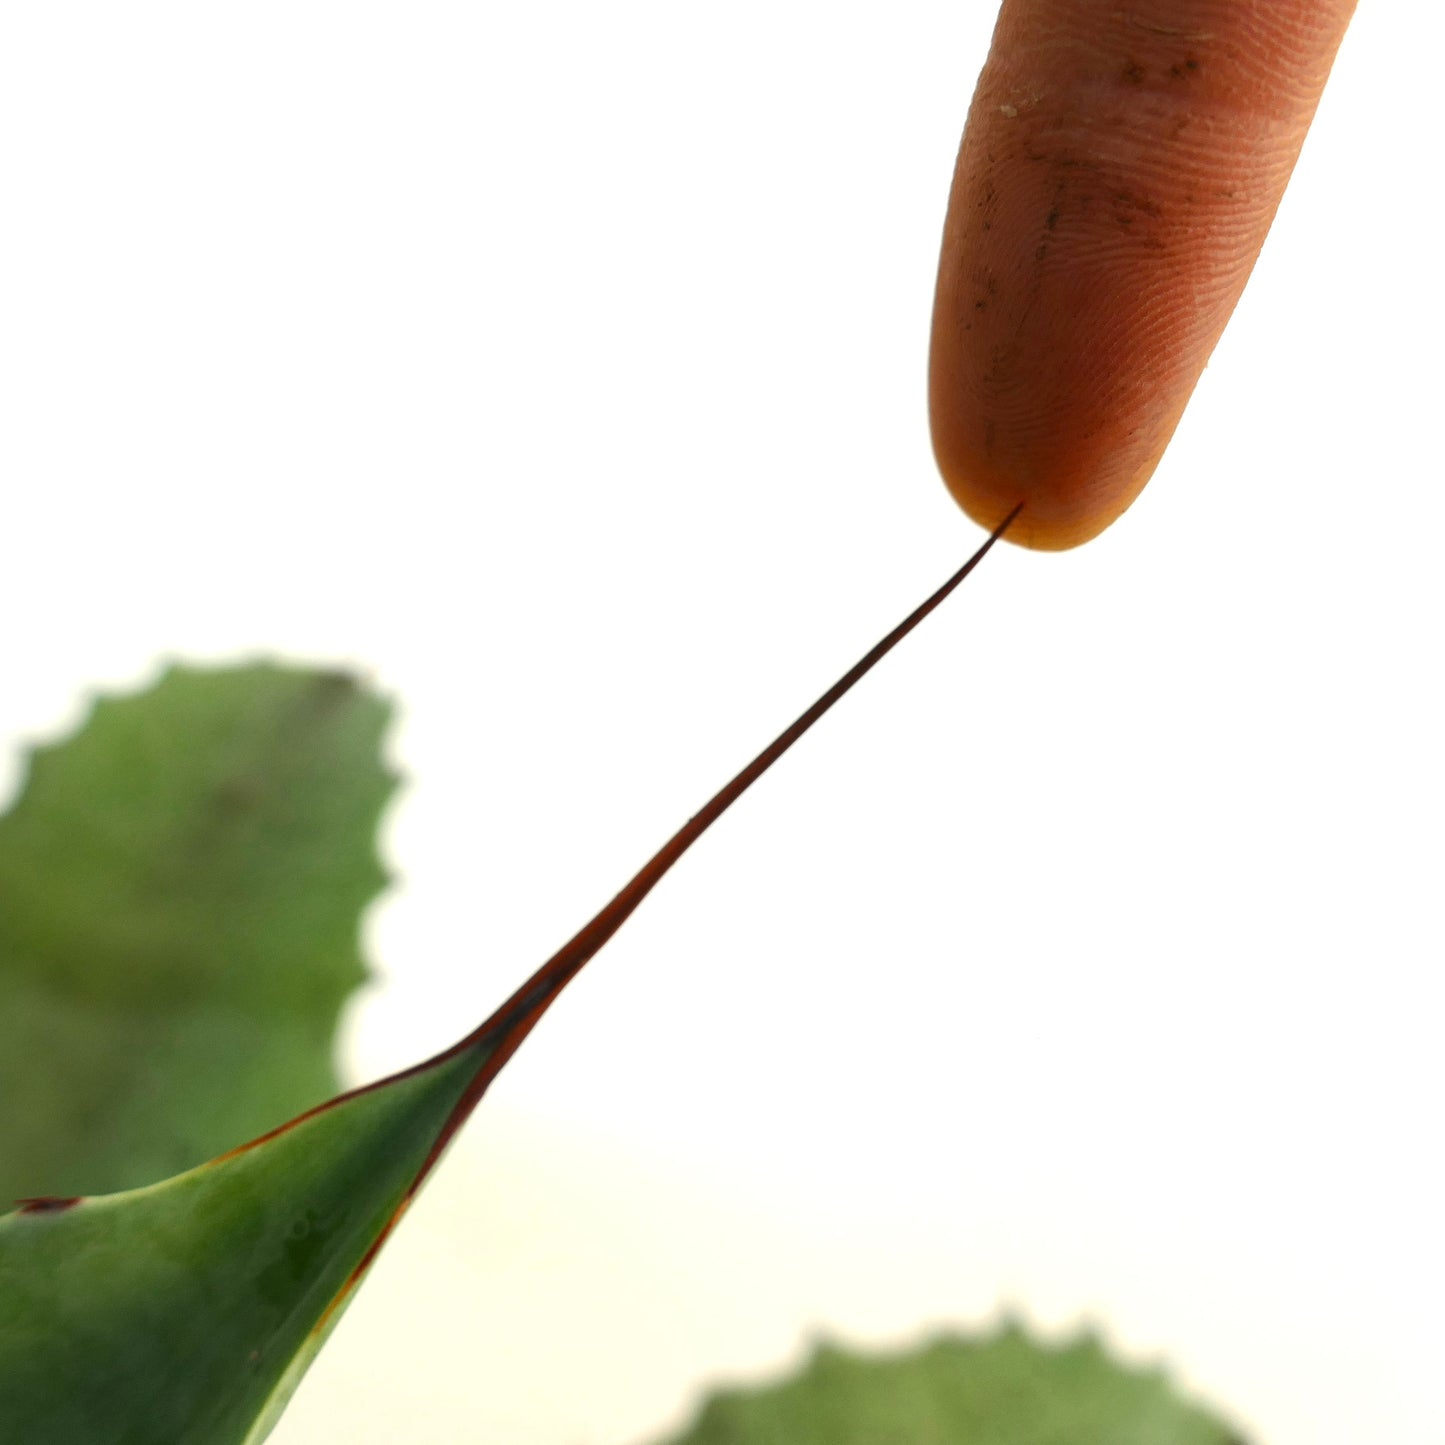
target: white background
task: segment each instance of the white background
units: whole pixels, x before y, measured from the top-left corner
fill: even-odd
[[[1163,1358],[1272,1445],[1445,1440],[1441,1129],[1442,527],[1437,9],[1376,0],[1362,7],[1257,275],[1152,486],[1110,533],[1069,555],[1003,550],[705,840],[569,993],[499,1082],[306,1382],[276,1440],[636,1445],[684,1418],[705,1381],[776,1372],[819,1330],[882,1345],[1013,1305],[1050,1330],[1094,1318],[1132,1359]],[[381,979],[348,1017],[344,1052],[355,1081],[407,1064],[463,1033],[600,904],[665,835],[978,543],[932,472],[922,395],[933,265],[953,152],[994,13],[986,3],[266,3],[218,4],[8,5],[0,22],[0,446],[4,749],[74,724],[86,687],[134,688],[168,655],[223,660],[258,651],[363,668],[403,705],[391,748],[410,780],[385,829],[399,883],[367,923]]]

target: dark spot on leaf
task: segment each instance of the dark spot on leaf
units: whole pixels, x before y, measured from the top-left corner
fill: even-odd
[[[82,1196],[40,1196],[20,1199],[16,1201],[18,1212],[24,1214],[54,1213],[63,1212],[82,1202]]]
[[[265,798],[264,782],[253,776],[235,776],[222,781],[217,785],[213,796],[217,805],[224,811],[246,812],[255,808]]]
[[[325,1254],[331,1239],[339,1225],[308,1207],[302,1216],[293,1221],[279,1251],[268,1265],[256,1274],[256,1284],[267,1301],[279,1304],[289,1299],[297,1282],[305,1279],[314,1273],[319,1259]]]

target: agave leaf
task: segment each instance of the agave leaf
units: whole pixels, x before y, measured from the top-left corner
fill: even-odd
[[[391,1082],[326,1105],[265,1139],[158,1185],[93,1199],[32,1201],[0,1221],[0,1438],[46,1445],[176,1445],[260,1440],[350,1295],[377,1242],[397,1216],[486,1047],[476,1046]]]
[[[1112,1360],[1092,1333],[1055,1348],[1034,1341],[1015,1323],[982,1338],[942,1337],[906,1354],[870,1357],[822,1344],[798,1376],[757,1391],[728,1390],[706,1401],[694,1425],[670,1445],[949,1445],[1243,1445],[1238,1432],[1199,1406],[1180,1399],[1161,1371],[1127,1369]]]
[[[25,1195],[98,1193],[138,1186],[191,1167],[338,1092],[330,1055],[338,1009],[363,977],[357,919],[386,880],[373,848],[376,822],[395,783],[377,759],[390,708],[345,675],[257,663],[221,669],[173,668],[142,695],[97,700],[87,724],[70,740],[33,751],[24,789],[0,828],[0,1202]]]
[[[0,1440],[42,1445],[252,1445],[264,1438],[383,1242],[491,1081],[571,979],[613,935],[692,843],[825,712],[963,581],[1008,524],[1004,523],[974,557],[695,814],[600,912],[474,1033],[428,1063],[317,1108],[271,1133],[166,1183],[101,1198],[37,1197],[0,1221]]]

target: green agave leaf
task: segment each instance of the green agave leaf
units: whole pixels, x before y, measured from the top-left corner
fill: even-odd
[[[959,585],[1002,533],[1007,521],[957,573],[897,627],[679,830],[609,904],[476,1031],[434,1060],[317,1108],[240,1148],[164,1183],[100,1198],[39,1197],[0,1219],[0,1441],[44,1445],[256,1445],[268,1431],[385,1239],[491,1081],[577,972],[606,943],[693,842],[826,711]]]
[[[1112,1361],[1096,1337],[1085,1334],[1058,1348],[1037,1343],[1015,1324],[983,1338],[943,1337],[916,1350],[890,1357],[858,1355],[824,1344],[796,1378],[762,1390],[721,1392],[705,1403],[694,1426],[669,1445],[949,1445],[1146,1445],[1244,1445],[1238,1432],[1198,1406],[1181,1400],[1160,1370],[1129,1370]]]
[[[358,949],[358,916],[386,881],[373,845],[377,819],[395,784],[377,759],[390,708],[345,675],[258,663],[221,669],[173,668],[143,695],[98,700],[85,727],[70,740],[34,751],[24,790],[0,826],[0,1198],[123,1190],[187,1169],[338,1092],[330,1054],[339,1008],[365,975]]]
[[[39,1199],[0,1219],[0,1439],[46,1445],[218,1445],[262,1439],[343,1307],[367,1262],[406,1201],[488,1045],[479,1044],[377,1088],[345,1096],[259,1142],[161,1184],[96,1199]]]

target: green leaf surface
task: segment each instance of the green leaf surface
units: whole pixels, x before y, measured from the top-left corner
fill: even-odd
[[[395,784],[377,757],[390,708],[347,676],[268,664],[212,669],[172,668],[142,695],[100,699],[77,736],[33,752],[23,792],[0,822],[0,1205],[23,1196],[89,1194],[132,1188],[192,1167],[337,1093],[331,1049],[339,1008],[365,975],[357,946],[361,910],[386,882],[373,845],[377,820]]]
[[[1092,1334],[1053,1348],[1036,1342],[1012,1323],[983,1338],[942,1337],[915,1351],[887,1357],[858,1355],[827,1345],[820,1346],[801,1374],[783,1383],[755,1391],[732,1390],[716,1394],[704,1405],[694,1426],[668,1445],[1243,1445],[1238,1432],[1200,1407],[1180,1399],[1161,1371],[1127,1369],[1112,1360]]]
[[[159,1185],[95,1199],[38,1201],[0,1219],[0,1440],[51,1445],[231,1445],[262,1440],[347,1301],[358,1278],[407,1200],[464,1092],[496,1041],[482,1040],[408,1074],[324,1106],[265,1139]]]

